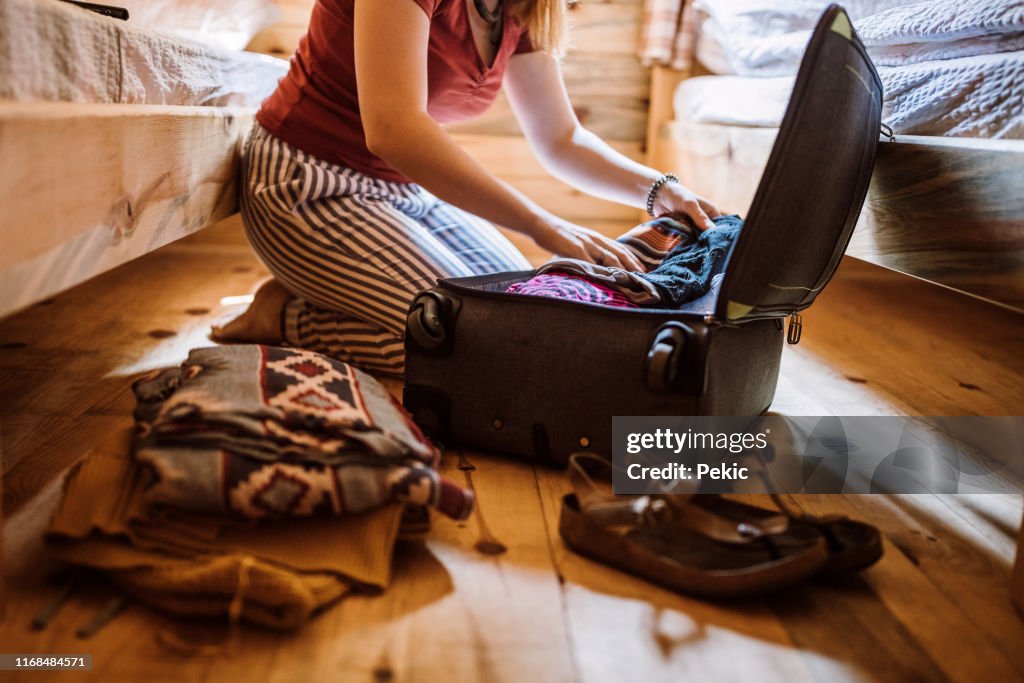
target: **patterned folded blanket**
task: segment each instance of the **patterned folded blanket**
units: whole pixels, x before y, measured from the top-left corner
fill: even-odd
[[[394,501],[437,507],[444,514],[461,520],[472,511],[472,493],[440,477],[436,470],[439,455],[402,408],[375,379],[349,365],[310,351],[250,345],[194,349],[180,367],[152,373],[132,385],[137,398],[135,456],[150,472],[146,501],[206,512],[228,512],[251,518],[357,513]]]

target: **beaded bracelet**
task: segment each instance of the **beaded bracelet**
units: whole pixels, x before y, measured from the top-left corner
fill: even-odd
[[[666,173],[653,182],[647,194],[646,207],[647,213],[654,218],[654,204],[657,192],[665,183],[672,182],[678,184],[680,182],[677,176],[671,173]]]

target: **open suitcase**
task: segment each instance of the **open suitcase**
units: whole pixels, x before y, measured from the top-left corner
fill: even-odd
[[[789,342],[799,341],[799,312],[811,305],[835,272],[857,221],[868,188],[881,126],[882,85],[844,10],[834,4],[824,12],[808,44],[777,139],[741,231],[732,249],[713,315],[654,309],[623,309],[579,302],[504,293],[508,285],[531,278],[532,270],[444,280],[419,295],[410,308],[406,340],[406,381],[404,402],[418,424],[443,443],[564,463],[571,452],[583,449],[611,456],[612,415],[757,415],[769,408],[777,383],[786,317],[790,315]]]

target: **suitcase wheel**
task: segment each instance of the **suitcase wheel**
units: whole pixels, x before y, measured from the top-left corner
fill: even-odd
[[[656,391],[667,391],[674,385],[678,372],[680,359],[685,343],[685,339],[679,330],[672,328],[663,328],[656,336],[647,355],[646,370],[646,381],[649,388]]]
[[[447,440],[451,418],[451,406],[450,401],[445,394],[434,388],[414,385],[406,385],[403,394],[403,403],[413,420],[428,437],[435,440]]]
[[[428,438],[437,438],[441,433],[441,424],[440,417],[435,411],[425,408],[416,412],[413,416],[414,421]]]
[[[433,350],[438,348],[445,342],[447,335],[442,318],[443,312],[443,304],[440,296],[433,292],[426,292],[415,301],[407,319],[407,331],[418,345],[427,350]]]

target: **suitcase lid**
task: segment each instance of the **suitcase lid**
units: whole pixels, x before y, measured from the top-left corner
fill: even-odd
[[[781,126],[742,229],[733,247],[716,306],[716,318],[730,322],[782,316],[807,308],[832,277],[851,237],[866,195],[879,139],[883,91],[880,79],[843,8],[833,4],[824,11],[808,43]]]

